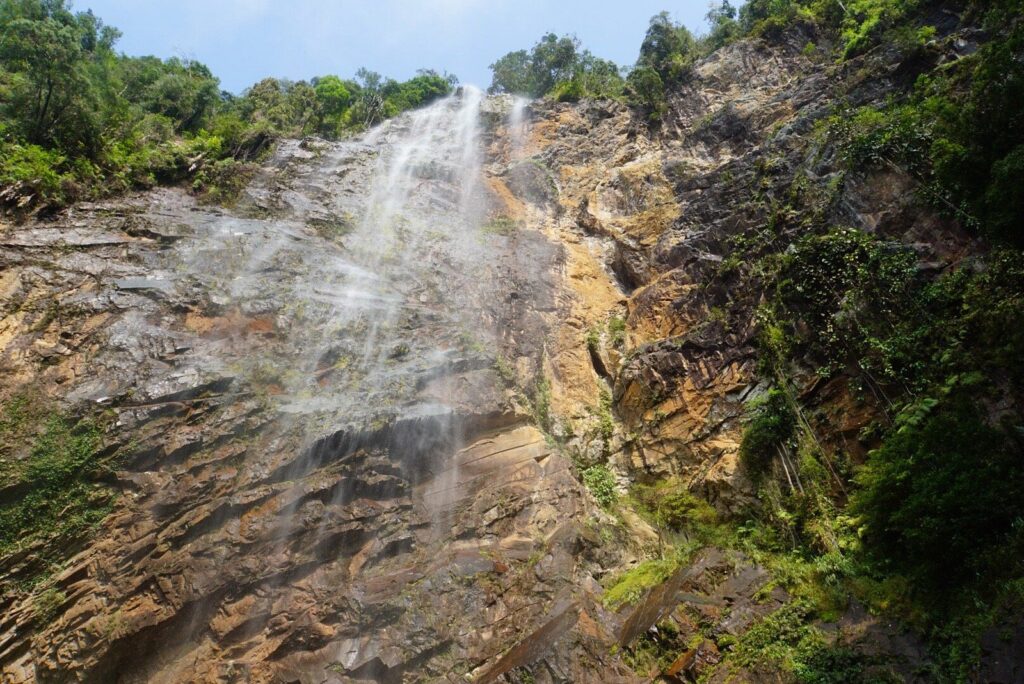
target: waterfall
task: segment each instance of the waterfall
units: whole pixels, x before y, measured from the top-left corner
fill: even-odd
[[[394,681],[428,661],[443,672],[450,648],[467,665],[481,652],[504,649],[539,622],[545,600],[527,600],[506,615],[491,614],[490,584],[472,578],[517,567],[527,575],[548,534],[578,515],[578,493],[568,464],[532,425],[526,399],[509,383],[515,373],[534,374],[540,366],[547,313],[557,310],[552,279],[560,253],[544,236],[510,219],[517,202],[504,187],[510,140],[525,141],[525,103],[466,87],[454,95],[388,121],[363,135],[336,142],[283,140],[232,208],[204,206],[178,189],[153,192],[133,219],[154,235],[174,236],[151,249],[146,269],[165,284],[158,301],[111,332],[113,355],[142,346],[138,406],[127,413],[141,425],[160,418],[166,404],[182,414],[176,426],[191,442],[155,428],[140,463],[146,464],[118,543],[108,545],[104,562],[124,576],[91,585],[89,618],[46,648],[72,650],[90,673],[124,672],[123,681],[232,681],[239,667],[261,672],[262,681],[321,681],[325,672],[343,672],[360,681]],[[480,643],[471,635],[501,624],[500,642]],[[131,640],[145,628],[147,637],[141,654]],[[151,347],[167,357],[147,362]],[[100,645],[79,634],[102,635]],[[95,397],[112,393],[99,383]]]
[[[526,118],[526,108],[529,104],[529,100],[520,96],[515,96],[510,109],[508,120],[508,127],[512,156],[517,158],[522,152],[525,144],[528,125]]]

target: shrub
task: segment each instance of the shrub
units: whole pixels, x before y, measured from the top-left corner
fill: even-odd
[[[0,461],[0,478],[17,487],[21,494],[0,504],[0,555],[6,555],[44,538],[51,541],[33,562],[41,564],[35,571],[45,571],[45,565],[78,546],[83,536],[105,517],[111,508],[113,497],[111,490],[97,480],[102,468],[98,456],[102,441],[100,428],[89,420],[75,422],[61,415],[51,415],[45,422],[39,435],[33,441],[27,458],[23,461]],[[9,424],[12,416],[24,411],[15,407],[15,414],[8,408],[5,424]],[[30,431],[25,425],[17,429],[22,434]]]
[[[60,170],[67,158],[58,152],[45,149],[37,145],[27,144],[6,145],[0,152],[0,184],[5,185],[21,184],[33,192],[37,192],[44,200],[58,202],[62,199],[64,182],[66,175]]]
[[[631,72],[627,80],[626,93],[629,102],[641,108],[651,121],[659,121],[667,114],[668,108],[664,84],[661,77],[655,69],[648,67],[638,67]]]
[[[703,499],[691,493],[683,482],[671,479],[652,485],[637,485],[630,491],[651,521],[661,528],[673,531],[693,530],[702,526],[712,525],[717,522],[717,514],[713,507]]]
[[[819,372],[828,375],[853,362],[867,373],[881,375],[890,380],[911,382],[920,372],[919,359],[915,351],[920,342],[915,334],[924,332],[908,325],[900,335],[892,335],[895,326],[915,312],[908,302],[921,286],[916,279],[916,257],[908,248],[880,241],[861,231],[839,228],[819,236],[811,236],[798,241],[781,262],[777,290],[782,306],[806,325],[793,327],[807,329],[799,335],[806,351],[823,364]]]
[[[776,389],[771,389],[766,396],[750,406],[751,416],[743,434],[740,447],[740,457],[745,469],[756,480],[769,471],[777,448],[792,438],[796,422],[783,391]]]
[[[216,161],[203,167],[196,176],[193,183],[193,190],[198,193],[207,201],[229,206],[236,201],[246,187],[256,170],[253,164],[242,162],[229,158]]]
[[[605,508],[610,508],[617,500],[618,496],[616,491],[614,478],[608,467],[601,465],[594,465],[583,470],[581,474],[583,482],[600,505]]]
[[[625,318],[618,316],[613,316],[608,323],[609,344],[614,348],[620,349],[625,343],[627,327],[627,322]]]
[[[602,601],[607,608],[616,610],[622,606],[637,602],[646,590],[662,583],[674,572],[678,563],[672,559],[656,559],[645,561],[616,577],[605,592]]]
[[[862,517],[864,545],[877,560],[916,579],[925,590],[947,593],[971,582],[1009,569],[998,565],[1003,552],[1019,545],[1024,534],[1024,474],[1019,453],[1002,430],[986,425],[968,396],[960,396],[907,416],[900,427],[874,452],[856,478],[861,488],[854,496],[851,509]]]

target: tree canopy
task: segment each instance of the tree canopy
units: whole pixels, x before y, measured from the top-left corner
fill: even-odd
[[[581,48],[579,41],[573,36],[560,36],[550,33],[543,36],[530,51],[521,50],[508,53],[491,65],[492,81],[489,91],[493,93],[509,93],[538,97],[550,94],[561,100],[575,100],[584,97],[615,97],[622,93],[623,80],[618,67],[613,62],[596,57],[587,50]]]
[[[363,128],[451,93],[458,79],[425,69],[406,81],[396,81],[362,69],[354,80],[328,74],[304,82],[270,78],[259,81],[239,96],[223,92],[215,75],[200,61],[179,58],[131,57],[115,52],[120,33],[89,11],[73,13],[67,0],[0,0],[0,184],[8,188],[7,196],[51,204],[166,181],[178,181],[205,164],[225,159],[245,162],[266,151],[274,137],[313,135],[334,137]]]

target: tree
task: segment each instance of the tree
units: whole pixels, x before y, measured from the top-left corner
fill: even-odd
[[[554,34],[547,34],[536,43],[531,51],[521,50],[508,53],[490,66],[493,76],[489,91],[493,93],[511,93],[536,97],[551,95],[560,100],[577,100],[583,97],[616,97],[621,94],[623,81],[618,68],[613,62],[596,57],[586,50],[580,50],[579,40],[570,36],[559,37]]]
[[[934,408],[929,414],[908,420],[876,450],[856,477],[860,488],[851,505],[863,524],[862,536],[869,551],[898,570],[910,574],[925,589],[946,591],[959,589],[961,584],[986,575],[1020,532],[1020,521],[1024,515],[1024,471],[1020,464],[1020,453],[1003,432],[986,424],[969,398],[957,397]]]
[[[327,75],[314,80],[313,86],[320,113],[319,130],[326,135],[333,135],[338,132],[342,124],[342,118],[353,100],[352,90],[336,75]]]
[[[379,73],[371,71],[365,68],[360,68],[355,75],[361,82],[347,117],[348,123],[355,127],[367,127],[379,122],[386,118],[385,101],[383,90],[383,78]]]
[[[425,105],[449,94],[452,89],[452,85],[448,79],[432,70],[419,70],[416,76],[409,80],[401,83],[389,80],[384,91],[389,105],[388,109],[394,109],[396,113]]]
[[[533,48],[530,67],[533,97],[549,93],[558,83],[571,80],[579,64],[579,42],[575,37],[565,36],[558,38],[553,32],[544,36]]]
[[[100,128],[96,103],[90,88],[82,42],[82,32],[73,19],[66,23],[49,16],[40,20],[20,18],[4,23],[0,37],[0,56],[10,74],[10,99],[4,106],[6,118],[16,122],[27,141],[43,145],[55,145],[88,153],[95,153]]]
[[[338,76],[328,75],[314,80],[314,91],[322,112],[326,115],[339,115],[350,105],[352,98],[352,94],[345,84]]]
[[[630,101],[644,109],[651,120],[660,120],[666,114],[667,106],[664,84],[658,72],[650,66],[638,66],[630,74],[627,80],[627,92]]]
[[[172,120],[177,131],[194,131],[200,128],[219,100],[219,82],[205,65],[190,60],[182,61],[172,58],[163,65],[162,74],[146,87],[141,96],[142,102],[147,111],[165,116]]]
[[[721,0],[720,4],[711,6],[706,16],[710,29],[704,41],[705,50],[711,52],[731,42],[740,35],[740,27],[736,20],[737,10],[728,0]]]
[[[490,93],[510,93],[526,95],[531,94],[533,90],[531,71],[531,56],[525,49],[508,53],[489,66],[492,72],[492,83],[489,89]]]
[[[489,91],[493,93],[504,92],[539,97],[550,93],[558,83],[571,80],[579,65],[578,41],[574,37],[566,36],[559,38],[556,34],[549,33],[542,37],[529,53],[524,50],[509,53],[490,66],[493,76]]]
[[[571,78],[557,83],[551,93],[558,101],[576,101],[584,97],[599,98],[616,98],[622,95],[624,82],[616,63],[596,57],[585,49],[579,56]]]
[[[637,67],[648,67],[657,72],[664,84],[672,84],[680,81],[692,64],[696,56],[696,40],[685,26],[677,25],[671,20],[667,12],[662,12],[652,18],[640,50],[640,55],[637,63]]]

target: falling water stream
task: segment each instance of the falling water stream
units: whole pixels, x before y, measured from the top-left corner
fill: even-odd
[[[18,656],[2,673],[17,682],[62,680],[64,663],[72,663],[84,681],[168,684],[180,682],[340,682],[463,681],[472,670],[489,682],[547,644],[551,624],[563,631],[572,626],[573,556],[563,552],[539,563],[555,537],[568,546],[584,503],[569,463],[533,424],[530,400],[518,387],[541,372],[546,326],[557,308],[555,276],[561,252],[542,232],[524,227],[528,210],[511,186],[528,134],[526,101],[488,97],[468,86],[454,95],[385,122],[361,136],[336,142],[315,139],[282,141],[232,208],[203,205],[180,189],[158,189],[112,205],[81,208],[76,230],[124,245],[87,297],[115,311],[90,374],[69,388],[68,400],[111,406],[118,432],[132,439],[120,476],[128,493],[100,537],[56,582],[68,593],[68,618],[32,646],[18,638],[21,622],[32,621],[31,605],[0,623],[0,645]]]
[[[286,140],[234,212],[196,215],[187,249],[180,249],[179,278],[201,280],[213,303],[252,325],[260,322],[273,332],[263,343],[246,349],[206,347],[207,367],[222,366],[242,381],[235,386],[257,394],[279,417],[241,467],[239,490],[274,494],[256,523],[236,505],[218,505],[206,525],[259,539],[258,558],[245,558],[249,583],[245,634],[274,631],[275,620],[318,595],[321,602],[339,601],[340,619],[360,626],[322,653],[324,661],[369,680],[388,680],[411,645],[391,643],[436,618],[430,585],[409,594],[405,628],[388,633],[394,605],[371,606],[396,597],[366,599],[365,590],[349,587],[371,567],[396,569],[381,573],[395,592],[410,592],[409,583],[434,571],[451,581],[453,562],[455,511],[480,484],[460,476],[459,461],[467,424],[479,425],[509,412],[494,370],[500,314],[510,284],[495,276],[501,250],[509,254],[508,239],[488,234],[486,224],[498,211],[484,181],[486,108],[500,112],[513,148],[521,146],[525,134],[524,101],[485,99],[479,90],[464,87],[458,94],[380,125],[361,137],[337,143]],[[183,628],[198,659],[209,622],[209,609],[199,609]],[[302,453],[283,461],[275,455],[297,447]],[[465,556],[476,573],[479,556]],[[230,615],[239,602],[218,609]],[[418,646],[433,655],[438,644]],[[477,466],[489,454],[473,454]],[[412,562],[405,553],[425,553]],[[323,672],[323,661],[307,667]]]

